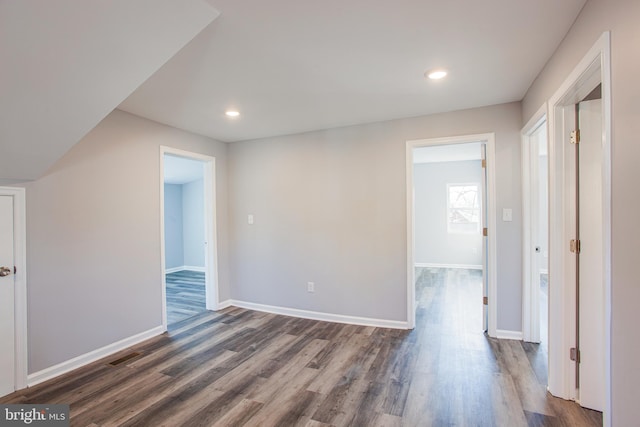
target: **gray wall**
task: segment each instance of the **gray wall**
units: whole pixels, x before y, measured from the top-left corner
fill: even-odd
[[[229,151],[230,272],[233,282],[232,297],[244,301],[332,313],[400,321],[406,320],[407,257],[406,214],[406,140],[490,132],[496,132],[497,179],[497,208],[510,207],[514,213],[514,222],[497,224],[498,329],[521,331],[521,202],[520,147],[521,109],[519,102],[497,106],[230,144]],[[316,293],[308,293],[305,286],[308,281],[316,282]],[[247,214],[255,215],[255,224],[247,225]]]
[[[159,146],[165,145],[216,157],[217,206],[227,206],[226,144],[163,125],[115,110],[64,156],[41,178],[27,185],[28,278],[29,373],[35,372],[161,325],[160,193]],[[229,297],[227,214],[226,209],[217,209],[220,294],[223,300]]]
[[[473,234],[452,234],[447,231],[447,184],[460,183],[474,183],[481,184],[482,174],[481,160],[464,161],[414,164],[415,234],[415,263],[482,266],[482,237],[480,232]]]
[[[180,267],[184,265],[183,208],[183,186],[175,184],[164,184],[164,214],[165,236],[165,267],[168,269]]]
[[[637,307],[640,300],[640,286],[638,286],[637,243],[640,239],[640,228],[638,224],[638,214],[640,202],[636,196],[640,172],[637,164],[640,157],[640,146],[637,142],[640,131],[640,112],[638,76],[640,76],[640,56],[638,52],[640,41],[640,26],[637,21],[640,14],[640,2],[633,0],[611,0],[605,1],[589,0],[568,34],[526,95],[523,102],[523,123],[527,121],[538,107],[553,94],[605,29],[611,30],[612,116],[612,231],[612,366],[613,426],[637,425],[640,375],[637,364],[640,359],[640,346],[635,327],[640,320],[640,315]]]
[[[165,267],[168,269],[186,266],[193,267],[205,267],[205,250],[204,246],[205,236],[204,197],[204,183],[202,178],[185,184],[164,184],[165,198]]]
[[[204,181],[201,179],[182,185],[183,205],[182,203],[183,215],[184,263],[183,265],[193,267],[205,267],[205,252],[204,243],[205,239],[204,208]]]

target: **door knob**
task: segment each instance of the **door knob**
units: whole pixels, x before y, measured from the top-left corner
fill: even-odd
[[[11,273],[11,269],[6,267],[0,267],[0,277],[4,277],[10,275]]]

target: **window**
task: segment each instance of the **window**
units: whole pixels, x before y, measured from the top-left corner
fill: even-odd
[[[471,183],[473,184],[447,184],[447,231],[450,233],[476,233],[480,231],[480,203],[479,184]]]

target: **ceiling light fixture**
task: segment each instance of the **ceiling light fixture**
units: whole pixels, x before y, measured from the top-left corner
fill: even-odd
[[[440,69],[436,70],[428,71],[425,74],[425,76],[432,80],[438,80],[443,78],[447,75],[447,71]]]
[[[238,111],[234,110],[229,110],[224,113],[229,117],[237,117],[241,114]]]

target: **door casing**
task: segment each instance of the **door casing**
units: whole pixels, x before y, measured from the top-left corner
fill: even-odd
[[[488,314],[488,327],[487,332],[490,337],[497,337],[497,310],[496,303],[497,299],[496,278],[496,210],[495,187],[495,134],[491,133],[415,140],[406,141],[406,170],[407,236],[407,326],[411,329],[415,328],[416,319],[415,312],[415,285],[414,232],[414,215],[413,152],[414,148],[422,147],[480,142],[486,146],[486,172],[487,176],[486,183],[487,217],[486,222],[488,230],[487,260]]]
[[[523,264],[523,321],[523,340],[527,342],[540,342],[540,291],[534,279],[538,266],[534,248],[538,232],[538,219],[539,203],[537,199],[538,191],[538,171],[533,168],[532,156],[533,134],[542,126],[547,126],[546,119],[547,106],[545,102],[521,131],[522,145],[522,158],[523,211],[523,250],[522,254]]]
[[[161,196],[160,223],[161,249],[162,297],[162,328],[167,331],[166,292],[166,272],[165,254],[164,217],[164,162],[165,154],[203,161],[204,180],[205,230],[205,243],[206,247],[205,262],[205,290],[206,310],[219,310],[219,304],[217,226],[216,217],[216,188],[215,157],[164,146],[160,146],[160,192]]]
[[[602,84],[603,144],[601,172],[603,197],[603,249],[604,315],[605,401],[603,415],[604,426],[611,425],[611,193],[611,81],[610,32],[605,32],[580,62],[550,100],[548,106],[549,134],[549,256],[549,390],[553,395],[567,399],[576,399],[574,363],[568,357],[569,349],[575,345],[576,296],[575,291],[575,259],[568,249],[570,240],[575,233],[575,213],[567,203],[575,197],[575,189],[568,188],[563,177],[571,172],[568,158],[569,132],[573,130],[574,116],[574,105],[590,93],[598,84]]]
[[[14,315],[15,321],[14,325],[15,355],[15,376],[14,385],[15,391],[27,387],[28,362],[27,294],[26,246],[26,204],[25,189],[17,187],[0,187],[0,195],[13,197],[14,259],[16,270],[14,277]]]

